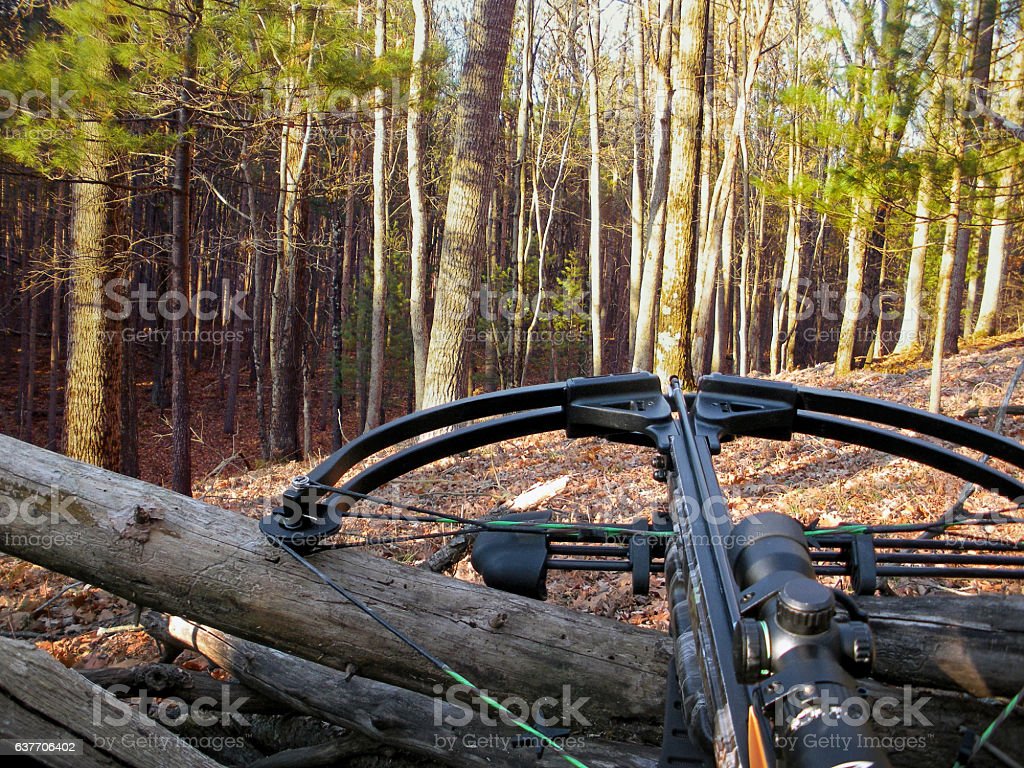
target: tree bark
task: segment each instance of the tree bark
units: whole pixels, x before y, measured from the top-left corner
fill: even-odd
[[[194,749],[165,728],[142,716],[131,707],[62,665],[47,653],[27,643],[0,638],[0,734],[5,739],[40,739],[82,742],[82,753],[33,753],[33,759],[44,765],[72,768],[111,768],[116,765],[131,768],[160,768],[171,765],[187,768],[221,768],[217,762]]]
[[[79,173],[82,180],[72,183],[72,250],[70,261],[69,353],[68,357],[64,430],[64,450],[67,455],[110,469],[120,466],[120,347],[105,291],[116,276],[121,254],[116,253],[111,230],[111,191],[108,185],[111,158],[98,122],[89,120],[82,124],[86,151]]]
[[[301,374],[301,352],[304,322],[305,278],[305,258],[301,240],[305,226],[305,216],[300,201],[303,174],[306,167],[312,128],[312,114],[300,101],[303,97],[297,79],[293,76],[286,81],[283,105],[284,118],[280,133],[278,168],[278,195],[276,215],[276,253],[277,263],[271,297],[270,340],[271,405],[270,452],[273,459],[294,459],[301,454],[298,430],[302,385]],[[317,47],[315,38],[307,40],[299,6],[291,6],[289,21],[290,45],[295,50],[308,46],[310,58]]]
[[[922,292],[925,264],[929,242],[929,235],[931,220],[930,206],[932,177],[930,166],[924,166],[921,173],[917,195],[911,254],[907,276],[903,316],[897,344],[893,351],[897,354],[907,352],[921,344]]]
[[[734,114],[723,152],[723,161],[709,202],[709,219],[702,248],[705,270],[720,273],[723,292],[723,303],[728,304],[724,293],[731,288],[731,255],[732,231],[728,232],[729,254],[727,257],[723,242],[726,238],[725,228],[732,225],[730,211],[733,205],[735,169],[740,146],[740,138],[746,130],[747,106],[759,66],[764,39],[774,8],[774,0],[765,0],[754,37],[750,44],[747,58],[744,62],[742,77],[736,72],[737,83]],[[703,332],[708,326],[708,318],[704,316],[711,311],[715,281],[710,277],[704,281],[693,322],[694,336],[693,350],[695,373],[702,372],[709,367],[704,361],[710,359],[708,339],[701,340]],[[731,332],[724,328],[721,341],[716,334],[715,349],[727,347],[726,340]],[[745,27],[745,11],[740,24]]]
[[[196,40],[202,13],[202,0],[198,0],[189,10],[179,101],[175,113],[175,129],[177,136],[173,158],[170,290],[180,296],[188,296],[190,284],[191,236],[192,123],[192,108],[197,49]],[[172,490],[191,496],[191,442],[188,359],[192,347],[187,337],[186,324],[189,313],[184,306],[170,317],[171,369]]]
[[[989,231],[988,250],[984,281],[978,317],[974,330],[975,335],[981,337],[991,336],[997,333],[997,325],[1000,301],[1006,270],[1007,245],[1012,227],[1009,212],[1010,202],[1015,181],[1015,165],[1009,165],[999,174],[998,179]]]
[[[26,509],[5,527],[0,549],[160,611],[176,614],[338,669],[355,665],[359,675],[428,694],[438,682],[436,671],[387,634],[265,540],[252,519],[1,436],[0,467],[5,493]],[[575,695],[590,696],[584,715],[595,724],[660,721],[670,638],[658,633],[463,582],[351,550],[317,554],[316,565],[403,630],[495,695],[516,694],[531,699],[546,695],[561,696],[563,684],[571,683]],[[523,661],[509,666],[509,657]]]
[[[375,101],[372,179],[373,191],[373,258],[370,363],[367,408],[364,430],[369,431],[382,423],[384,368],[386,363],[385,346],[385,316],[387,287],[386,242],[388,224],[387,197],[385,174],[385,163],[387,155],[387,109],[384,103],[385,93],[379,86],[374,92]],[[375,0],[375,56],[378,61],[382,61],[386,51],[386,28],[387,6],[386,0]]]
[[[960,225],[957,232],[956,255],[953,268],[952,282],[943,340],[944,355],[957,353],[962,328],[969,327],[970,317],[963,319],[964,287],[972,229],[970,225],[974,212],[978,175],[975,162],[970,162],[981,150],[981,136],[985,129],[982,106],[988,102],[996,14],[999,6],[998,0],[977,0],[971,31],[971,76],[968,89],[964,126],[965,138],[961,159],[965,166],[961,183]]]
[[[863,290],[870,216],[873,211],[873,200],[870,195],[863,194],[855,197],[847,245],[848,267],[839,340],[834,367],[834,375],[841,376],[851,373],[853,366],[858,324],[864,313],[864,299]]]
[[[630,250],[628,346],[628,356],[631,364],[634,358],[640,303],[641,285],[644,262],[644,230],[646,218],[644,195],[646,154],[645,123],[647,116],[647,79],[645,69],[646,42],[648,33],[644,9],[646,0],[636,0],[632,12],[633,27],[632,64],[634,95],[634,119],[630,209]]]
[[[655,343],[654,370],[665,382],[672,375],[678,375],[687,386],[692,386],[695,372],[691,369],[690,328],[696,276],[699,222],[699,188],[701,141],[704,105],[704,85],[705,51],[708,31],[709,7],[707,0],[696,0],[686,4],[679,23],[678,49],[675,56],[674,101],[672,116],[671,158],[666,213],[666,235],[660,303]]]
[[[998,332],[997,320],[1006,267],[1007,248],[1012,227],[1009,208],[1018,178],[1015,164],[1007,152],[996,156],[1006,165],[997,175],[993,212],[990,224],[987,262],[978,319],[973,332],[978,336],[991,336]],[[1024,46],[1017,45],[1008,75],[1009,82],[1020,82],[1024,77]],[[1017,90],[1009,98],[1010,102],[1005,110],[1010,119],[1019,121],[1022,114],[1022,101]]]
[[[590,159],[588,184],[590,208],[589,259],[592,375],[601,375],[603,367],[602,350],[602,318],[604,310],[602,295],[601,204],[600,153],[599,54],[601,32],[599,10],[594,4],[599,0],[588,0],[585,36],[586,57],[588,70],[587,79]]]
[[[492,166],[496,153],[498,108],[501,95],[514,11],[514,0],[474,0],[471,16],[467,23],[467,49],[459,88],[458,107],[454,126],[455,143],[452,155],[452,172],[436,293],[435,310],[428,351],[422,407],[429,407],[459,398],[465,393],[466,355],[465,333],[470,324],[486,237],[487,209],[493,182]]]
[[[533,0],[526,0],[523,12],[522,75],[517,113],[514,154],[512,161],[512,185],[515,196],[513,243],[515,301],[514,314],[509,325],[508,353],[509,381],[519,382],[524,374],[531,341],[523,333],[528,312],[529,301],[526,290],[528,250],[533,231],[530,223],[527,164],[531,122],[532,105],[535,11]],[[499,352],[501,347],[497,344],[494,351]]]
[[[308,661],[178,618],[171,618],[167,632],[175,640],[205,656],[253,690],[289,709],[353,730],[373,740],[461,768],[482,768],[495,765],[522,766],[558,766],[566,763],[549,749],[538,763],[536,749],[507,750],[503,738],[516,739],[516,728],[505,725],[489,726],[475,719],[462,725],[464,715],[461,709],[437,697],[370,680]],[[570,751],[592,768],[656,768],[657,750],[635,744],[622,744],[587,738],[586,748]],[[477,745],[472,749],[463,748],[466,743]]]
[[[950,200],[946,223],[937,289],[935,326],[934,331],[931,375],[929,397],[929,410],[938,414],[941,410],[941,384],[944,350],[945,331],[948,323],[957,321],[950,319],[950,296],[956,288],[953,283],[960,216],[962,176],[962,163],[957,159],[954,163],[950,188]]]
[[[672,71],[675,6],[674,0],[660,0],[658,5],[659,21],[656,49],[652,55],[656,80],[655,102],[653,112],[652,162],[651,183],[645,231],[645,248],[632,365],[634,370],[653,370],[655,337],[659,311],[659,301],[663,272],[666,224],[666,205],[668,196],[671,147],[671,107],[673,96]]]
[[[415,399],[417,409],[422,403],[429,333],[426,316],[428,255],[427,250],[427,212],[423,182],[423,122],[425,63],[430,31],[430,0],[412,0],[415,22],[409,93],[409,105],[407,119],[407,160],[411,230],[410,249],[410,312],[415,384]]]

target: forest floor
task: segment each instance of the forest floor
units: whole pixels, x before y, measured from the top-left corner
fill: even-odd
[[[379,495],[466,517],[480,516],[538,484],[566,478],[565,488],[545,503],[561,519],[624,523],[650,514],[664,502],[664,486],[651,478],[652,450],[589,439],[568,440],[559,432],[499,444],[433,464],[385,486]],[[901,459],[813,437],[798,436],[788,443],[744,439],[726,445],[715,466],[735,516],[774,509],[823,526],[846,522],[887,523],[923,522],[939,516],[955,499],[962,483]],[[125,600],[22,561],[0,556],[0,633],[32,640],[67,666],[79,669],[131,665],[158,659],[156,644],[143,632],[108,630],[133,623],[135,607]],[[290,479],[319,462],[321,455],[294,463],[259,466],[251,458],[258,455],[255,420],[245,415],[236,435],[227,435],[208,419],[221,414],[217,374],[199,371],[193,378],[193,411],[196,421],[194,496],[256,518],[270,508]],[[1012,334],[969,346],[944,363],[942,411],[956,418],[981,407],[983,415],[970,420],[988,427],[1013,373],[1024,357],[1024,335]],[[650,596],[632,596],[629,575],[557,572],[549,577],[549,601],[646,627],[665,630],[667,623],[664,582],[654,575]],[[778,378],[802,385],[843,390],[924,408],[927,404],[930,366],[926,360],[888,358],[842,379],[832,377],[829,364],[785,374]],[[169,429],[166,415],[140,398],[140,455],[143,478],[157,483],[168,478]],[[1022,594],[1021,581],[982,585],[965,579],[888,579],[884,589],[891,594],[970,593],[983,589]],[[420,562],[439,546],[437,540],[372,548],[378,555],[412,564]],[[991,494],[977,492],[968,503],[968,510],[998,509],[1007,505]],[[986,536],[1024,539],[1024,525],[987,529]],[[1024,416],[1007,416],[1003,433],[1024,439]],[[402,523],[376,523],[375,535],[406,532]],[[456,569],[457,578],[480,581],[465,559]],[[193,669],[206,669],[205,661],[185,653],[178,661]],[[0,382],[1,402],[14,403],[10,382]],[[1024,404],[1024,385],[1013,395],[1012,404]],[[10,428],[10,406],[4,408],[4,429]]]

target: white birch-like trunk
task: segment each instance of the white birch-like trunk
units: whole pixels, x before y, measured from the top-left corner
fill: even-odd
[[[381,424],[385,354],[385,311],[387,284],[385,244],[388,220],[385,176],[387,112],[384,102],[385,95],[383,89],[378,87],[374,92],[375,105],[374,114],[374,132],[372,166],[373,207],[373,268],[370,365],[365,430],[369,430]],[[379,61],[383,58],[386,48],[386,0],[376,0],[375,15],[375,56]]]
[[[407,119],[407,159],[411,232],[410,247],[410,314],[414,361],[415,399],[417,408],[421,407],[429,334],[426,319],[427,290],[426,286],[427,258],[426,240],[427,236],[427,211],[423,185],[423,118],[422,107],[425,64],[430,28],[430,0],[412,0],[415,21],[409,92],[409,103]]]
[[[602,371],[602,323],[603,305],[602,301],[601,222],[600,143],[600,122],[598,55],[600,44],[600,21],[597,0],[588,0],[587,15],[586,46],[589,125],[590,157],[589,186],[590,208],[589,266],[590,286],[590,309],[593,375],[600,375]]]

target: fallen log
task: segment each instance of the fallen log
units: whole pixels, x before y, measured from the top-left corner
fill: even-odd
[[[157,663],[127,667],[113,667],[80,671],[81,675],[94,684],[104,688],[119,698],[136,697],[142,694],[148,697],[174,697],[188,704],[204,705],[209,708],[222,710],[227,706],[233,706],[234,711],[249,713],[275,713],[280,711],[279,707],[265,697],[239,683],[216,680],[207,673],[193,672],[173,664]]]
[[[431,702],[424,696],[370,681],[348,678],[342,673],[174,617],[157,633],[206,656],[252,687],[280,700],[282,706],[350,728],[381,742],[441,761],[444,765],[474,767],[495,765],[553,767],[565,764],[559,757],[548,754],[538,762],[527,752],[518,754],[498,747],[512,743],[515,733],[482,726],[478,721],[459,728],[431,725]],[[979,734],[999,713],[1003,705],[990,701],[979,701],[965,695],[917,688],[908,691],[867,682],[867,698],[880,709],[875,736],[891,751],[896,768],[949,764],[956,753],[961,737],[957,728],[969,727]],[[573,754],[591,768],[604,767],[657,766],[657,749],[638,744],[608,743],[584,735]],[[1014,719],[996,734],[995,743],[1014,754],[1024,754],[1024,731]]]
[[[170,731],[148,719],[143,719],[137,711],[63,666],[47,653],[27,643],[0,638],[0,737],[7,739],[44,739],[48,741],[79,742],[82,748],[76,753],[53,751],[33,751],[31,757],[44,765],[74,768],[123,766],[133,768],[163,768],[170,765],[186,768],[219,768],[218,763],[198,751]]]
[[[888,700],[891,704],[878,710],[879,716],[874,717],[872,723],[877,743],[889,751],[894,768],[918,768],[922,766],[948,766],[953,764],[966,729],[977,735],[981,734],[1003,710],[1003,702],[974,698],[969,695],[924,689],[911,690],[868,684],[867,697],[875,704]],[[1024,755],[1024,717],[1016,713],[992,733],[992,745],[1014,755]],[[971,761],[971,766],[996,768],[1000,764],[983,754]]]
[[[476,715],[468,720],[466,712],[437,695],[429,696],[341,672],[178,618],[172,618],[164,630],[172,640],[205,656],[253,690],[281,702],[282,709],[313,716],[363,734],[373,740],[456,766],[470,768],[499,765],[516,766],[560,766],[566,763],[549,749],[539,762],[532,747],[519,738],[522,734],[513,727],[483,724]],[[592,768],[655,768],[658,764],[658,750],[649,746],[609,742],[587,736],[574,736],[572,754]],[[548,715],[558,715],[558,708],[545,710]],[[468,702],[468,696],[458,695],[458,701]],[[518,750],[509,748],[516,743],[523,744]]]
[[[345,764],[345,760],[366,751],[366,743],[346,734],[332,741],[312,746],[286,750],[253,762],[248,768],[316,768],[341,764]]]
[[[965,419],[975,418],[997,414],[1001,411],[1008,415],[1024,415],[1024,406],[1016,405],[1010,405],[1004,409],[1000,406],[981,406],[968,409],[962,413],[960,418]]]
[[[979,697],[1012,696],[1024,686],[1024,596],[981,596],[928,595],[920,597],[859,597],[858,604],[870,615],[876,646],[875,677],[882,681],[966,692]]]
[[[181,616],[337,669],[355,668],[358,675],[428,694],[439,681],[438,672],[265,540],[253,519],[0,435],[0,502],[10,510],[0,531],[0,550],[105,589],[147,607]],[[660,720],[670,640],[663,634],[470,584],[351,550],[317,554],[317,566],[383,614],[407,635],[421,639],[439,658],[452,660],[463,674],[500,697],[517,694],[532,702],[546,696],[563,697],[563,686],[571,683],[572,695],[589,697],[585,714],[597,728],[616,722]]]
[[[352,669],[359,676],[428,694],[439,679],[434,670],[264,540],[253,520],[133,479],[112,473],[0,435],[0,506],[7,506],[0,529],[0,549],[135,601],[340,670]],[[572,695],[589,697],[585,714],[596,727],[660,722],[669,640],[662,634],[454,580],[352,550],[317,554],[319,568],[392,620],[405,634],[422,639],[440,658],[457,661],[460,670],[499,697],[515,693],[529,700],[563,695],[562,685],[572,682]],[[879,680],[918,685],[951,685],[1006,695],[1024,686],[1024,664],[1006,662],[1024,657],[1024,612],[1020,599],[978,597],[934,601],[925,627],[905,598],[881,598],[865,602],[879,636]],[[935,666],[948,670],[936,677]],[[989,619],[977,622],[981,610]]]

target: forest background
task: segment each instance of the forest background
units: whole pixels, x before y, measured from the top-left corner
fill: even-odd
[[[388,0],[84,0],[45,2],[0,2],[0,339],[10,359],[3,430],[102,466],[139,475],[139,406],[166,427],[169,485],[190,494],[195,478],[192,455],[212,430],[234,439],[250,423],[258,456],[231,449],[223,461],[259,462],[309,456],[402,413],[480,391],[582,375],[644,369],[693,381],[707,371],[769,374],[829,362],[838,376],[888,354],[932,360],[931,409],[940,410],[942,361],[965,339],[1010,332],[1022,326],[1020,154],[1024,132],[1024,43],[1019,3],[996,0],[521,0],[473,0],[470,4]]]

